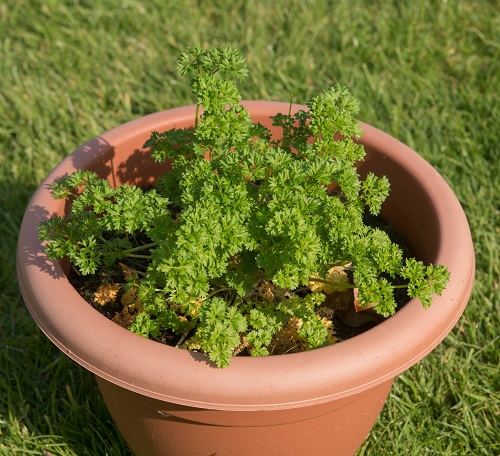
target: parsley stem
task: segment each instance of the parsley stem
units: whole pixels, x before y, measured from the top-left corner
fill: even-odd
[[[138,254],[128,253],[124,255],[131,258],[149,259],[153,258],[149,255],[144,255]]]
[[[177,343],[175,347],[178,348],[180,347],[187,337],[191,331],[191,329],[186,329]]]
[[[206,299],[208,299],[212,297],[221,292],[226,291],[233,291],[233,289],[228,287],[221,287],[214,290],[208,295]]]
[[[155,242],[151,242],[153,243],[150,243],[135,247],[128,249],[124,251],[124,254],[130,256],[132,256],[128,254],[134,253],[138,251],[150,248],[153,248],[157,246],[157,243]]]

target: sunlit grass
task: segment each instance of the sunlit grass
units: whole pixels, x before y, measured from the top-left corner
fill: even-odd
[[[212,46],[233,45],[246,55],[252,76],[242,87],[245,98],[304,101],[336,82],[347,84],[362,103],[361,119],[382,129],[413,147],[436,167],[457,194],[469,219],[475,244],[477,267],[475,291],[461,321],[442,345],[420,363],[396,379],[391,396],[359,455],[490,455],[500,453],[499,410],[499,232],[500,162],[498,158],[500,23],[495,1],[317,1],[297,0],[262,2],[250,0],[226,1],[147,1],[7,0],[0,5],[0,205],[2,216],[0,227],[0,445],[1,455],[125,455],[128,450],[113,426],[91,375],[61,354],[39,331],[20,299],[14,272],[16,236],[25,206],[37,185],[57,162],[84,141],[123,122],[154,111],[191,103],[188,86],[176,76],[176,58],[184,47],[198,43]]]

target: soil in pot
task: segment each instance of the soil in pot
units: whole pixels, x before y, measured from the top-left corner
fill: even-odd
[[[147,264],[136,259],[129,259],[120,263],[120,268],[112,267],[101,267],[95,274],[83,276],[73,267],[70,272],[69,280],[81,296],[100,313],[117,324],[128,329],[133,322],[136,315],[142,310],[137,287],[124,287],[125,283],[131,275],[138,274],[138,270],[145,270]],[[353,289],[342,291],[335,291],[327,295],[325,302],[316,312],[319,316],[330,321],[332,325],[331,335],[338,342],[349,339],[365,332],[382,322],[386,319],[371,309],[361,309],[355,305],[355,293]],[[304,347],[298,338],[292,324],[277,335],[271,346],[270,354],[274,355],[304,351]],[[404,256],[410,257],[411,253],[403,240],[395,231],[392,226],[386,223],[380,216],[375,216],[365,213],[365,224],[381,229],[387,233],[393,242],[397,243],[402,249]],[[176,334],[171,331],[162,331],[159,335],[151,340],[171,346],[180,347],[188,337]],[[400,310],[410,299],[404,287],[395,290],[396,311]],[[292,291],[303,296],[311,291],[305,287],[301,290]],[[250,356],[248,352],[243,345],[238,356]],[[146,244],[151,240],[138,238],[136,242]],[[353,274],[346,270],[350,282]],[[265,287],[266,283],[260,283],[259,287]]]

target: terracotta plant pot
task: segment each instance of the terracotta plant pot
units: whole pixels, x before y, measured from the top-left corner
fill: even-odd
[[[94,170],[114,184],[125,182],[141,185],[152,181],[163,172],[141,148],[152,130],[162,131],[192,125],[195,113],[194,105],[153,114],[125,124],[89,141],[62,161],[39,187],[27,208],[19,238],[17,263],[20,288],[31,314],[45,334],[68,356],[95,374],[104,399],[119,429],[136,455],[218,455],[352,455],[365,439],[383,407],[394,378],[428,354],[453,328],[464,309],[471,291],[474,275],[474,253],[468,224],[460,204],[442,177],[416,153],[392,137],[368,125],[363,125],[367,157],[360,169],[360,175],[370,171],[389,177],[392,189],[382,214],[406,240],[415,255],[427,262],[442,263],[451,270],[451,279],[443,295],[435,298],[432,306],[424,311],[419,301],[412,300],[397,314],[364,334],[328,347],[301,353],[259,358],[235,357],[228,368],[215,369],[206,356],[167,346],[140,337],[120,327],[96,311],[82,299],[68,281],[63,264],[49,262],[37,237],[37,224],[56,213],[61,214],[66,210],[64,202],[53,200],[47,186],[53,180],[82,167]],[[269,116],[290,109],[287,103],[265,102],[245,102],[253,119],[269,126]]]

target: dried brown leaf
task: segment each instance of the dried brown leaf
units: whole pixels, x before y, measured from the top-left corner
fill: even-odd
[[[95,302],[103,306],[115,300],[117,296],[118,292],[121,286],[117,284],[105,283],[106,284],[101,284],[95,292],[93,297]]]

